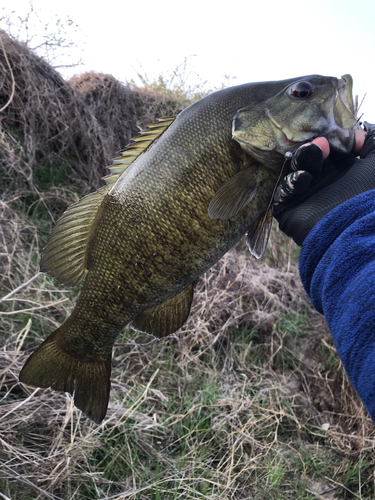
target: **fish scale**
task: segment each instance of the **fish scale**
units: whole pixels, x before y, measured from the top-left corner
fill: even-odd
[[[284,153],[319,135],[328,136],[332,147],[348,154],[353,145],[355,116],[351,95],[351,78],[347,75],[341,79],[314,75],[285,81],[246,84],[213,93],[190,106],[176,117],[166,117],[149,126],[114,160],[104,187],[70,207],[57,223],[42,254],[41,269],[70,287],[85,282],[73,312],[63,325],[50,335],[30,357],[20,373],[20,381],[32,385],[66,391],[74,395],[75,404],[97,423],[106,415],[110,388],[111,354],[114,341],[126,324],[161,338],[179,329],[189,315],[196,280],[226,253],[249,230],[249,247],[257,257],[264,252],[272,216],[271,198],[284,162]],[[311,99],[296,96],[301,88],[313,89]],[[341,124],[334,124],[333,115]]]

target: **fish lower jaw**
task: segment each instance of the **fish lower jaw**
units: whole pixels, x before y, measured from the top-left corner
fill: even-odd
[[[341,129],[329,132],[328,134],[324,134],[329,143],[331,151],[338,153],[344,154],[348,154],[354,151],[355,143],[355,133],[354,128],[351,130],[347,130]]]

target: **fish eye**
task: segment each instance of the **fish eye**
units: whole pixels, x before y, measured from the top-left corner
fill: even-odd
[[[314,88],[312,84],[306,81],[301,81],[294,84],[289,88],[289,94],[295,97],[300,98],[306,98],[311,96],[314,92]]]

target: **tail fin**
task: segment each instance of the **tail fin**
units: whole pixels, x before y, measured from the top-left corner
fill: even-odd
[[[72,394],[76,406],[86,414],[93,422],[100,423],[103,419],[107,411],[110,390],[111,356],[105,361],[83,361],[72,356],[60,348],[56,341],[57,329],[39,347],[28,359],[21,371],[19,377],[20,382],[28,385],[45,388],[49,387]]]

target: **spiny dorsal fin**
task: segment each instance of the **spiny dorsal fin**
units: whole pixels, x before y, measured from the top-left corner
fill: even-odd
[[[176,117],[175,115],[158,119],[157,121],[148,125],[145,129],[140,132],[139,136],[132,139],[130,144],[123,150],[119,151],[120,155],[113,160],[113,165],[108,168],[112,172],[107,176],[103,177],[107,185],[112,186],[133,161],[149,147],[155,140],[159,138],[166,129],[172,124]]]
[[[108,169],[112,172],[103,178],[107,184],[94,193],[90,194],[68,208],[53,228],[46,246],[42,254],[40,269],[53,277],[61,284],[68,286],[76,286],[82,282],[87,271],[86,264],[87,250],[94,219],[98,209],[105,195],[130,164],[143,152],[166,130],[176,117],[163,117],[151,124],[121,152],[121,156],[115,159],[113,165]]]
[[[194,292],[194,282],[177,295],[154,307],[146,311],[141,313],[132,321],[131,325],[133,329],[142,331],[153,335],[159,338],[165,337],[173,333],[183,326],[189,315]]]
[[[41,271],[45,272],[56,279],[61,284],[67,286],[76,286],[82,282],[86,273],[86,257],[88,244],[93,221],[104,196],[109,191],[109,186],[105,186],[99,190],[84,197],[78,202],[71,205],[53,227],[46,246],[43,251],[40,265]]]

